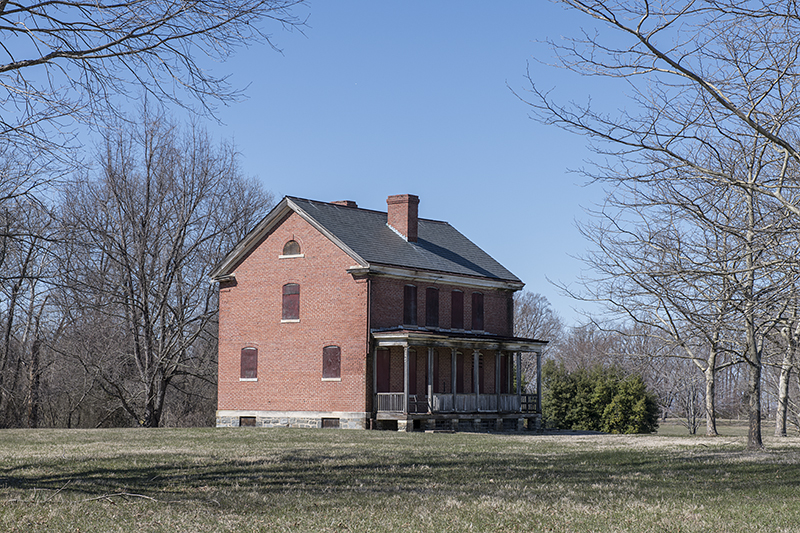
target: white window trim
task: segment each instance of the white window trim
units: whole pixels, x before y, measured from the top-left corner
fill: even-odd
[[[239,381],[242,382],[257,382],[258,380],[258,378],[239,378]]]
[[[298,319],[281,319],[281,323],[298,323],[301,321],[298,317]]]
[[[341,382],[341,377],[337,378],[321,378],[321,381],[326,382]]]
[[[300,253],[302,254],[284,255],[279,255],[278,258],[281,259],[301,258],[304,258],[304,254]]]

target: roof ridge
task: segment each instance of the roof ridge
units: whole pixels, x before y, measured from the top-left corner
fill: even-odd
[[[338,207],[345,207],[348,209],[354,209],[386,215],[388,215],[387,211],[382,211],[374,209],[361,207],[362,206],[352,207],[343,206],[332,202],[304,198],[288,195],[286,195],[286,198],[294,200],[304,201],[309,203],[322,204]],[[426,218],[418,217],[419,221],[425,220],[423,221],[445,224],[450,225],[448,221]]]

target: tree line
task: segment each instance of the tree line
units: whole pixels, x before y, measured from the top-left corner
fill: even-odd
[[[732,364],[747,371],[748,448],[762,449],[763,389],[766,368],[778,372],[778,434],[786,434],[791,373],[796,371],[797,320],[799,183],[800,147],[798,143],[800,16],[796,2],[784,0],[675,0],[652,2],[559,0],[559,4],[581,16],[589,28],[571,38],[549,43],[560,67],[580,75],[601,78],[611,87],[624,90],[624,100],[613,108],[591,102],[566,101],[531,75],[528,92],[520,95],[530,106],[532,118],[587,137],[597,157],[579,172],[605,188],[606,198],[581,229],[593,247],[584,257],[590,272],[579,287],[563,287],[579,300],[604,303],[609,316],[594,320],[595,327],[616,329],[622,334],[634,327],[678,358],[692,363],[704,377],[706,434],[715,435],[717,374]]]
[[[105,425],[208,425],[213,418],[216,403],[217,293],[205,275],[273,204],[273,199],[255,180],[245,177],[238,167],[235,149],[231,144],[215,144],[202,128],[180,128],[161,115],[144,114],[135,124],[109,130],[97,152],[94,165],[51,188],[49,201],[29,194],[13,195],[15,182],[3,181],[0,242],[0,329],[0,426],[36,426],[91,427]]]
[[[568,429],[589,429],[599,431],[626,432],[602,421],[603,411],[613,403],[608,395],[609,384],[628,384],[622,390],[628,396],[642,402],[641,407],[648,416],[636,418],[631,403],[627,412],[631,415],[629,432],[648,432],[654,430],[653,417],[656,412],[661,420],[672,418],[683,424],[689,434],[696,434],[703,425],[713,428],[716,436],[716,419],[747,419],[749,410],[748,398],[749,374],[746,363],[727,352],[715,361],[713,401],[707,402],[707,366],[696,360],[673,341],[662,337],[659,330],[642,324],[602,321],[595,317],[580,325],[568,327],[544,296],[526,291],[515,295],[515,332],[519,336],[549,340],[542,369],[544,423],[549,427]],[[775,436],[786,436],[789,430],[800,431],[800,374],[795,360],[787,372],[784,331],[776,331],[767,340],[764,355],[764,417],[775,420]],[[524,358],[523,376],[532,388],[535,381],[535,358]],[[709,422],[707,407],[710,403],[714,406]],[[593,396],[595,387],[603,393]],[[638,379],[645,388],[638,388]]]
[[[222,64],[239,46],[260,44],[276,48],[269,28],[296,29],[305,23],[295,12],[303,0],[201,0],[190,2],[167,0],[123,0],[112,4],[71,1],[28,3],[0,0],[0,253],[0,427],[20,426],[193,425],[209,423],[215,404],[216,341],[216,294],[204,274],[272,204],[272,196],[239,171],[234,146],[214,143],[201,127],[181,128],[165,117],[165,107],[186,109],[198,116],[212,116],[216,105],[236,101],[242,93],[204,65],[206,59]],[[141,117],[126,116],[131,101],[146,101]],[[93,154],[86,147],[89,134],[102,138]]]

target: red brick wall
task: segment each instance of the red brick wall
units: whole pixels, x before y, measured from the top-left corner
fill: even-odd
[[[382,277],[377,277],[372,280],[372,291],[371,328],[390,328],[402,325],[403,317],[403,293],[405,284],[414,284],[417,288],[417,325],[424,326],[426,318],[426,288],[431,287],[439,288],[439,327],[443,329],[451,329],[451,293],[455,288],[464,292],[464,330],[471,330],[472,314],[472,292],[484,293],[484,331],[500,335],[512,335],[512,320],[509,307],[512,300],[512,292],[508,290],[488,289],[475,289],[470,287],[407,281]]]
[[[335,411],[366,412],[366,381],[373,378],[366,373],[367,347],[367,283],[353,279],[345,270],[354,264],[353,260],[293,212],[235,269],[236,283],[223,284],[220,289],[220,320],[218,410]],[[282,288],[285,283],[298,283],[300,287],[300,323],[281,323]],[[322,381],[322,351],[327,344],[341,347],[341,381]],[[258,382],[240,381],[240,351],[245,346],[258,347]],[[304,257],[279,259],[284,245],[291,238],[299,242]]]

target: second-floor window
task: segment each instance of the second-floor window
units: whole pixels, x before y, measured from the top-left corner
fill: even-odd
[[[413,285],[405,285],[404,290],[403,324],[408,325],[417,325],[417,287]]]
[[[300,298],[300,284],[290,283],[283,286],[282,305],[282,320],[299,320]]]
[[[464,299],[464,292],[457,290],[453,290],[451,294],[451,329],[464,329],[464,305],[463,307]]]
[[[484,331],[484,294],[476,292],[472,294],[472,330],[479,331]]]
[[[430,287],[426,289],[426,326],[431,327],[439,327],[439,290],[436,288]]]

